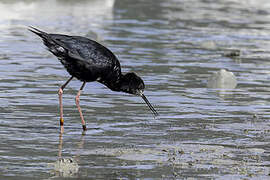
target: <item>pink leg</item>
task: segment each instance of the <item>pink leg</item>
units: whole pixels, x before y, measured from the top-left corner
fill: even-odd
[[[83,115],[79,104],[81,91],[82,91],[84,87],[86,82],[83,82],[83,83],[80,89],[77,94],[76,98],[75,99],[76,104],[79,112],[82,124],[82,127],[85,132],[86,130],[86,123],[85,123]]]
[[[63,133],[64,131],[64,126],[63,128],[64,123],[63,114],[63,107],[62,98],[63,90],[70,81],[72,80],[73,76],[69,78],[66,82],[66,83],[61,86],[58,91],[59,98],[60,114],[60,132]]]

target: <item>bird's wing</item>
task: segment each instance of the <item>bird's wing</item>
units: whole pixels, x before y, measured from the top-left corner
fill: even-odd
[[[57,44],[66,50],[66,55],[71,58],[74,59],[84,61],[91,64],[100,65],[104,64],[105,65],[114,64],[117,59],[113,53],[108,49],[100,44],[90,39],[78,36],[71,36],[55,34],[50,34],[51,39]]]
[[[54,34],[50,34],[51,39],[58,45],[63,48],[64,48],[65,55],[73,59],[85,61],[87,60],[83,55],[78,52],[79,49],[81,48],[78,42],[70,37],[70,36]],[[78,48],[74,48],[74,46],[76,47]]]
[[[68,61],[77,61],[78,64],[86,64],[90,67],[95,67],[95,69],[106,69],[110,71],[117,72],[117,74],[121,74],[121,70],[119,61],[113,53],[108,49],[95,41],[89,39],[84,37],[78,36],[71,36],[59,34],[49,34],[38,29],[30,26],[29,30],[42,38],[44,43],[52,53],[63,60]]]

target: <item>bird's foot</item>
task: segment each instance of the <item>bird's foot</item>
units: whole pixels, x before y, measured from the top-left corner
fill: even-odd
[[[86,135],[86,131],[87,131],[86,125],[82,125],[83,130],[82,133],[83,136]]]

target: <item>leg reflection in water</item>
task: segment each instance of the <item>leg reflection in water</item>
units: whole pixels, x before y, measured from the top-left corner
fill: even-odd
[[[81,136],[78,146],[77,151],[78,151],[74,157],[68,157],[66,158],[62,157],[63,141],[63,137],[61,133],[60,133],[59,137],[58,154],[58,159],[53,163],[49,163],[49,166],[53,168],[52,173],[53,175],[54,173],[54,177],[76,177],[78,176],[79,166],[78,164],[80,159],[79,150],[83,148],[84,140],[84,135]]]

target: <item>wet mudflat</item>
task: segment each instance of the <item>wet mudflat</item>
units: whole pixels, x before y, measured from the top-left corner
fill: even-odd
[[[270,110],[270,62],[270,38],[269,34],[270,24],[270,3],[265,0],[256,1],[252,0],[239,1],[233,0],[212,1],[194,0],[181,0],[163,1],[159,0],[141,1],[116,0],[74,1],[49,0],[40,2],[39,1],[0,1],[0,101],[0,179],[62,179],[70,177],[77,178],[110,179],[194,179],[268,179],[270,172],[270,126],[269,122]],[[134,71],[144,79],[146,86],[145,94],[154,105],[160,114],[159,118],[154,118],[141,98],[122,93],[114,92],[97,83],[88,83],[81,96],[81,105],[89,130],[82,136],[81,124],[74,99],[81,82],[73,80],[64,91],[64,106],[65,134],[59,136],[58,87],[70,77],[60,63],[44,47],[38,38],[26,30],[29,24],[49,32],[80,35],[95,39],[111,49],[120,60],[123,72]],[[233,72],[237,79],[237,86],[233,89],[214,89],[206,87],[208,78],[221,69]],[[232,52],[239,52],[240,56],[231,56]]]

